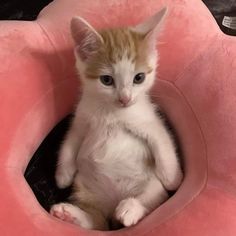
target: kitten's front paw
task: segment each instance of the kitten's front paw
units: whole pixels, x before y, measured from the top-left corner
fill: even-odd
[[[60,164],[57,168],[55,176],[56,182],[58,187],[61,188],[65,188],[71,185],[73,180],[74,175],[76,171],[75,167],[71,166],[60,166]]]
[[[147,210],[137,199],[133,198],[129,198],[121,201],[118,205],[115,211],[115,218],[122,223],[126,227],[134,225],[145,216],[148,212]]]

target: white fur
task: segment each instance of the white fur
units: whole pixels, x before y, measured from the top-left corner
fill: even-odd
[[[167,199],[168,195],[166,190],[176,190],[181,183],[183,175],[175,151],[175,146],[162,120],[155,112],[155,106],[151,103],[147,94],[155,81],[155,70],[151,73],[147,74],[144,83],[137,85],[133,84],[133,79],[136,74],[142,72],[142,67],[136,68],[127,58],[125,53],[123,59],[113,65],[113,76],[116,86],[105,86],[97,79],[85,79],[84,74],[85,65],[77,55],[77,67],[80,71],[83,88],[82,98],[78,105],[72,125],[67,135],[59,156],[59,163],[56,174],[56,180],[59,187],[66,187],[74,181],[75,185],[80,182],[85,186],[89,186],[90,195],[97,204],[97,208],[105,218],[114,217],[126,226],[130,226],[136,223]],[[85,219],[78,206],[72,207],[58,204],[52,208],[58,212],[64,212],[66,207],[72,217],[79,218],[75,221],[83,227],[90,228],[96,227],[87,222],[91,215]],[[132,97],[127,107],[121,107],[117,101],[123,95]],[[149,59],[149,65],[156,69],[157,61],[157,52],[150,52]],[[147,165],[148,159],[153,159],[154,166]]]

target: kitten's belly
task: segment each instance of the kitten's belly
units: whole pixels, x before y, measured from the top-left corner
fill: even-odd
[[[92,130],[88,132],[79,153],[78,162],[79,160],[78,167],[80,176],[87,185],[95,185],[96,191],[100,191],[111,194],[113,198],[121,199],[128,196],[134,196],[140,193],[146,184],[150,176],[151,168],[151,154],[149,148],[145,142],[127,131],[117,127],[114,127],[106,129],[102,129],[99,131]]]

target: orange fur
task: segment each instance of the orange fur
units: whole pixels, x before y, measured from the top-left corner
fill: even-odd
[[[125,57],[134,63],[136,68],[142,66],[145,70],[146,73],[151,73],[153,69],[148,65],[146,58],[147,53],[146,48],[147,50],[145,39],[145,35],[132,31],[127,28],[120,28],[114,29],[103,30],[99,32],[102,37],[103,42],[98,50],[87,62],[87,67],[85,73],[87,78],[93,79],[97,79],[99,76],[104,74],[104,70],[108,74],[113,75],[113,70],[112,65],[121,60]]]

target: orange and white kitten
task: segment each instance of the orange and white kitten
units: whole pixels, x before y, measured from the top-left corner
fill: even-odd
[[[82,96],[77,108],[73,122],[60,151],[59,162],[56,173],[56,180],[59,187],[63,188],[73,184],[74,190],[71,203],[60,203],[52,206],[51,214],[63,220],[72,222],[88,229],[108,230],[108,220],[115,219],[127,227],[135,224],[161,204],[168,198],[167,190],[176,190],[180,185],[183,175],[175,151],[175,146],[162,120],[155,112],[155,107],[150,101],[148,93],[154,82],[157,63],[156,41],[166,12],[164,8],[145,22],[134,27],[112,29],[97,31],[87,22],[79,17],[72,18],[71,29],[75,44],[76,65],[79,72],[83,90]]]

